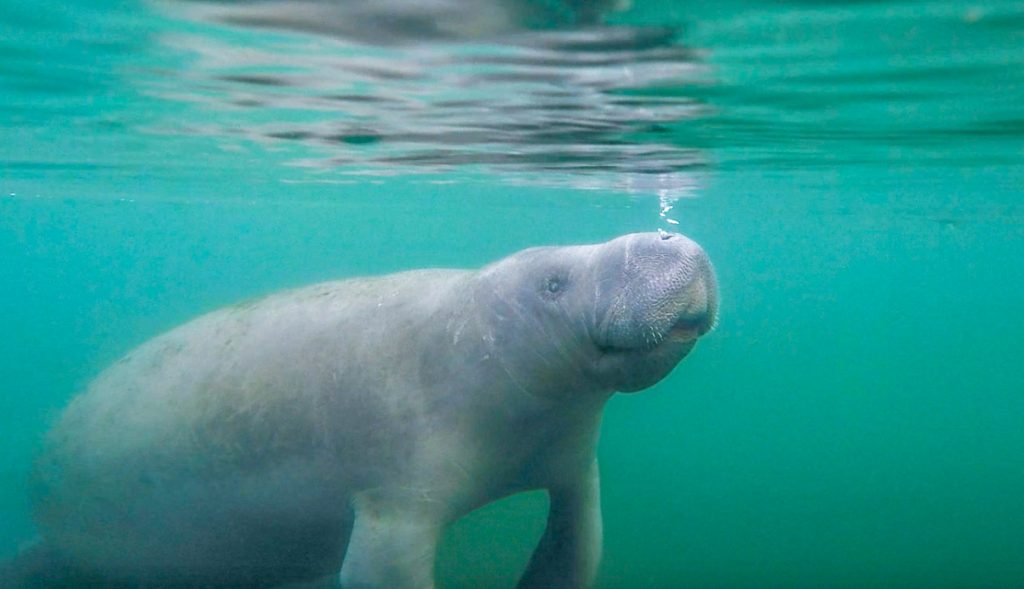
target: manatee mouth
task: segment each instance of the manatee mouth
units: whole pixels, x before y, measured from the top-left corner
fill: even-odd
[[[705,320],[696,320],[688,318],[680,318],[671,327],[665,335],[664,340],[670,340],[680,342],[688,342],[697,340],[699,337],[707,333],[711,328],[710,322]]]
[[[669,347],[682,346],[692,347],[698,338],[704,335],[713,329],[713,319],[707,315],[699,316],[681,316],[666,330],[659,332],[653,328],[647,333],[642,342],[634,346],[598,345],[599,351],[604,354],[649,353]]]

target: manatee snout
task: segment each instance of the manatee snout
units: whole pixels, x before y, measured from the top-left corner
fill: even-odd
[[[598,331],[599,343],[607,348],[628,350],[654,348],[669,338],[693,339],[708,332],[714,324],[717,313],[717,286],[712,266],[705,251],[694,241],[680,234],[644,234],[624,236],[621,246],[621,263],[609,266],[608,272],[621,273],[620,287],[609,293],[606,310]]]
[[[716,280],[712,266],[706,253],[697,243],[680,234],[660,234],[659,239],[663,242],[670,242],[667,246],[676,248],[678,255],[676,263],[670,263],[667,271],[670,275],[674,272],[677,277],[674,281],[670,278],[664,281],[668,283],[666,296],[676,305],[675,314],[675,321],[670,329],[670,334],[687,334],[692,340],[712,330],[717,318],[718,297]],[[652,288],[656,289],[660,286],[656,283]]]
[[[712,329],[716,321],[718,306],[717,284],[713,268],[705,251],[694,241],[680,234],[660,233],[644,233],[625,236],[609,243],[608,254],[612,259],[604,264],[601,283],[616,285],[603,291],[598,308],[604,312],[598,318],[595,341],[604,354],[600,365],[619,391],[634,391],[649,387],[666,376],[693,348],[697,339]]]

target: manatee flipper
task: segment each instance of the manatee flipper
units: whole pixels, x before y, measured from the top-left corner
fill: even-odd
[[[341,589],[434,589],[434,562],[441,525],[431,510],[417,508],[418,501],[382,501],[362,495],[354,501],[355,521],[340,574]]]
[[[592,586],[595,579],[601,555],[602,529],[598,468],[596,458],[579,480],[571,484],[549,489],[550,503],[546,529],[531,558],[527,569],[516,589],[574,589]]]

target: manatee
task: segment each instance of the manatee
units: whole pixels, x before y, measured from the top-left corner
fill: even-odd
[[[547,527],[520,581],[519,588],[587,587],[593,583],[602,547],[596,444],[603,408],[613,393],[639,391],[663,379],[711,328],[717,315],[717,285],[710,261],[698,244],[679,234],[641,232],[594,245],[529,248],[477,270],[422,270],[317,284],[209,313],[144,343],[101,373],[67,408],[50,433],[32,474],[34,514],[41,538],[7,569],[8,587],[271,587],[332,577],[345,588],[422,589],[434,587],[433,563],[443,527],[480,506],[521,491],[545,490],[550,498]]]

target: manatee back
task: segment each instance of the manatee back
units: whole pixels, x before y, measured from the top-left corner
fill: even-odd
[[[241,444],[247,457],[262,450],[302,443],[293,437],[312,436],[323,416],[321,401],[325,395],[345,394],[342,371],[354,364],[366,369],[384,353],[397,357],[410,354],[399,345],[416,323],[437,312],[453,283],[467,272],[455,270],[422,270],[379,277],[323,283],[216,310],[145,342],[101,373],[68,407],[48,438],[46,455],[85,467],[123,459],[130,454],[145,450],[172,457],[183,448],[205,441],[207,451],[219,447],[226,452]],[[273,433],[258,428],[262,424],[273,427]],[[287,430],[292,426],[306,433]]]

